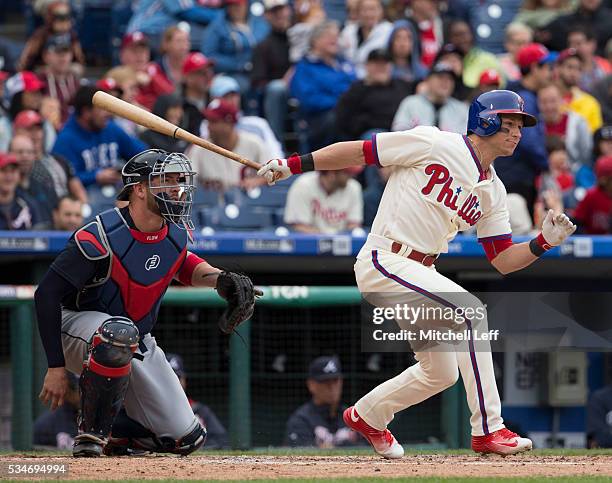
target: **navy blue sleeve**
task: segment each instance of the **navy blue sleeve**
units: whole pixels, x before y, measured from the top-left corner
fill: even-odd
[[[61,303],[62,299],[77,291],[75,287],[59,275],[54,270],[49,270],[42,279],[35,293],[35,307],[39,332],[44,349],[47,357],[48,367],[52,368],[57,367],[63,367],[65,364],[62,345],[61,326]]]
[[[96,273],[99,262],[90,261],[82,255],[75,242],[72,238],[66,247],[55,260],[39,284],[35,294],[35,307],[38,327],[44,349],[47,357],[48,367],[63,367],[65,363],[63,352],[61,336],[61,317],[62,301],[75,296]]]

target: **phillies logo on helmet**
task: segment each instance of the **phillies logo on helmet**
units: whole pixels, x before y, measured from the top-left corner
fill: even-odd
[[[148,271],[152,270],[158,267],[160,262],[160,256],[156,254],[146,260],[145,265],[145,269]]]

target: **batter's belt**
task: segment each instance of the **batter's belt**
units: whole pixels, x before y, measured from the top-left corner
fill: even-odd
[[[401,243],[379,235],[369,234],[367,244],[371,247],[389,251],[391,252],[415,261],[427,267],[429,267],[434,264],[439,255],[440,254],[426,254]]]

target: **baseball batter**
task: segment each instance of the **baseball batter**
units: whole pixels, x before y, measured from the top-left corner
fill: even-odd
[[[177,377],[151,332],[156,321],[162,297],[173,279],[185,285],[213,287],[229,303],[219,322],[220,329],[228,334],[240,323],[251,316],[257,291],[249,278],[243,275],[219,270],[187,250],[188,232],[192,226],[190,218],[195,175],[188,158],[182,154],[153,149],[138,154],[128,161],[122,171],[124,186],[117,199],[129,202],[126,208],[103,211],[91,222],[75,232],[64,250],[54,261],[36,291],[35,302],[39,329],[49,366],[39,398],[54,409],[63,403],[68,383],[64,368],[80,376],[81,415],[73,449],[73,456],[99,456],[103,454],[129,454],[135,450],[189,454],[205,443],[206,431],[195,415]]]
[[[377,134],[371,140],[336,143],[310,154],[269,161],[259,172],[270,184],[295,174],[313,170],[334,170],[364,164],[394,167],[386,186],[371,231],[354,265],[357,284],[362,294],[385,294],[403,292],[406,300],[425,299],[444,307],[456,307],[454,299],[471,296],[462,287],[437,272],[434,263],[439,255],[448,251],[448,243],[459,232],[475,227],[480,241],[490,262],[502,275],[521,269],[536,261],[546,250],[562,243],[576,228],[566,215],[549,212],[543,223],[542,232],[530,242],[513,245],[504,185],[495,173],[493,162],[497,157],[512,155],[521,137],[521,130],[536,125],[536,118],[524,112],[523,98],[511,91],[495,90],[481,95],[471,103],[466,135],[443,132],[434,127],[417,127],[408,131]],[[467,342],[465,350],[441,351],[415,350],[417,363],[400,374],[376,387],[344,412],[344,419],[347,425],[364,436],[379,454],[387,458],[401,458],[405,452],[387,428],[395,413],[420,402],[455,384],[461,373],[471,413],[472,447],[478,453],[512,454],[532,449],[532,442],[506,429],[501,416],[501,404],[495,380],[490,350],[475,350],[472,342]],[[465,320],[467,328],[472,331],[471,320]]]

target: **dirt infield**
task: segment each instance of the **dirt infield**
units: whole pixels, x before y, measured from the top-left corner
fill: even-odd
[[[435,454],[431,455],[409,455],[398,461],[389,461],[373,456],[235,456],[201,455],[184,458],[163,456],[155,456],[85,459],[51,456],[0,456],[0,464],[41,462],[58,464],[69,463],[68,479],[104,480],[109,479],[211,479],[217,480],[299,478],[433,477],[532,477],[587,476],[612,477],[612,455],[578,456],[520,455],[504,458],[493,456]]]

